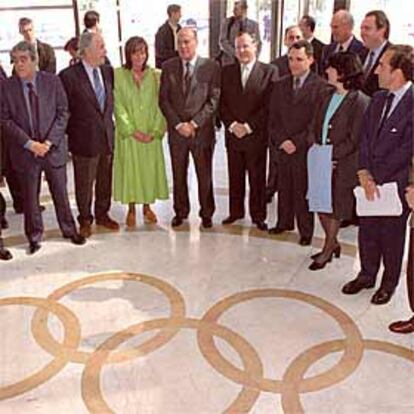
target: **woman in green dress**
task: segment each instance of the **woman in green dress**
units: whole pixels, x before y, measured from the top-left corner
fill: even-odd
[[[160,75],[159,71],[148,66],[148,45],[142,37],[131,37],[125,45],[125,65],[115,70],[114,94],[115,104],[116,137],[114,161],[114,199],[129,206],[126,221],[128,228],[136,225],[135,204],[143,204],[143,211],[144,221],[148,223],[154,223],[158,220],[149,206],[157,200],[168,199],[168,188],[165,169],[162,141],[166,128],[165,120],[158,106],[158,95]]]

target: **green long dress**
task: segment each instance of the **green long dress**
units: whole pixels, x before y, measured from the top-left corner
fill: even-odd
[[[148,204],[152,203],[157,199],[168,199],[168,188],[162,144],[162,140],[166,129],[166,122],[158,106],[158,96],[160,77],[160,71],[150,68],[146,69],[141,83],[139,87],[135,83],[132,72],[124,68],[117,68],[115,72],[114,101],[115,122],[116,126],[114,162],[114,199],[125,204],[129,203]],[[132,134],[138,130],[154,136],[154,140],[148,143],[142,143],[135,140]]]

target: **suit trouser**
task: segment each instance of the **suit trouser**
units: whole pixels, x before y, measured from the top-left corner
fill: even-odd
[[[64,237],[70,237],[76,234],[76,228],[70,207],[67,190],[67,186],[66,165],[58,167],[54,167],[49,164],[47,160],[35,163],[22,173],[19,173],[20,182],[23,194],[24,208],[24,226],[26,236],[30,242],[40,242],[44,229],[39,200],[39,188],[42,170],[44,171],[46,179],[55,209],[57,219],[61,232]]]
[[[409,210],[404,210],[402,215],[398,217],[360,217],[360,222],[358,236],[359,249],[361,268],[358,278],[362,283],[367,284],[374,285],[382,258],[384,266],[384,271],[380,287],[389,292],[393,292],[398,284],[401,271],[404,249],[407,221]]]
[[[202,147],[189,143],[178,143],[169,141],[169,146],[171,158],[173,177],[173,206],[176,216],[182,218],[186,218],[190,211],[190,206],[187,180],[187,176],[189,161],[189,154],[191,153],[194,162],[198,184],[198,195],[200,207],[199,214],[200,218],[211,218],[215,210],[212,176],[212,163],[214,148],[213,144],[207,147]]]
[[[230,201],[230,215],[234,217],[243,217],[245,214],[245,202],[246,172],[248,173],[249,185],[249,210],[252,221],[264,221],[266,218],[266,153],[267,149],[263,147],[252,150],[237,150],[227,146]]]
[[[268,171],[266,189],[266,197],[270,197],[274,195],[278,189],[278,183],[277,156],[275,153],[275,149],[274,151],[273,146],[269,146],[269,160],[268,167],[269,165]]]
[[[412,312],[414,313],[414,228],[412,227],[410,228],[409,247],[408,257],[407,272],[407,284],[409,303]]]
[[[75,185],[75,193],[77,205],[79,213],[78,218],[79,223],[92,223],[93,219],[92,211],[92,203],[93,193],[95,189],[95,196],[94,213],[96,219],[100,219],[106,216],[110,208],[112,191],[112,174],[113,154],[100,154],[94,157],[86,157],[73,154],[73,158]]]
[[[23,194],[20,181],[18,172],[13,169],[13,165],[12,161],[10,157],[10,152],[6,146],[5,150],[6,154],[5,155],[5,163],[4,174],[13,202],[13,208],[18,212],[23,210]]]
[[[278,194],[278,200],[277,211],[278,215],[276,227],[288,230],[294,229],[294,220],[296,219],[300,236],[306,238],[312,238],[314,229],[314,214],[309,212],[308,203],[306,198],[307,192],[307,173],[306,160],[302,163],[294,162],[286,162],[278,164],[279,183]]]
[[[1,223],[3,218],[5,214],[6,208],[6,202],[3,196],[0,191],[0,249],[1,251],[4,247],[2,236],[2,228]]]

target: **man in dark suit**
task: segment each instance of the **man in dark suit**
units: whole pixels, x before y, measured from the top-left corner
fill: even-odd
[[[303,37],[306,40],[312,45],[314,52],[314,63],[311,68],[314,72],[318,73],[321,65],[322,52],[325,44],[314,36],[314,32],[316,27],[316,22],[313,17],[308,15],[304,15],[301,19],[299,23],[300,30],[302,31]]]
[[[271,144],[274,146],[278,161],[278,214],[276,227],[270,229],[269,234],[279,234],[289,230],[293,230],[295,217],[297,222],[300,236],[299,245],[309,245],[313,236],[314,226],[314,216],[309,211],[306,198],[307,190],[307,164],[306,159],[308,147],[307,140],[307,129],[313,117],[317,98],[326,86],[326,82],[316,74],[310,71],[313,60],[313,53],[312,46],[306,40],[300,40],[291,46],[288,53],[290,70],[292,74],[275,83],[271,96],[269,112],[269,129]]]
[[[261,44],[259,26],[257,22],[247,17],[248,4],[246,0],[234,1],[233,15],[227,18],[223,21],[220,29],[219,44],[221,50],[219,60],[221,65],[224,66],[231,64],[237,63],[235,52],[235,38],[240,31],[251,33],[257,40],[258,55],[260,54]]]
[[[94,212],[96,224],[115,231],[119,230],[119,225],[108,214],[111,204],[113,151],[114,143],[113,102],[113,68],[104,64],[106,53],[104,41],[100,34],[87,32],[82,34],[79,45],[80,62],[67,68],[61,72],[60,76],[68,97],[70,116],[67,129],[69,148],[73,156],[76,200],[78,208],[81,234],[86,237],[91,236],[91,226],[94,217],[91,211],[93,194],[95,193],[95,199]]]
[[[25,41],[30,43],[34,45],[36,51],[37,57],[37,66],[39,71],[44,71],[55,74],[56,72],[56,60],[55,53],[53,49],[49,44],[42,42],[36,38],[33,23],[31,19],[24,17],[19,20],[19,32],[23,37]]]
[[[247,171],[249,178],[249,209],[252,221],[261,230],[267,230],[266,220],[266,201],[265,197],[266,175],[266,155],[268,139],[267,121],[268,117],[268,102],[272,84],[277,79],[277,68],[257,61],[257,47],[255,39],[249,33],[241,32],[236,38],[235,47],[238,63],[226,66],[222,70],[221,84],[220,115],[226,129],[225,133],[228,161],[230,200],[230,216],[223,220],[223,224],[231,224],[245,215],[245,179]]]
[[[413,213],[414,209],[414,157],[412,161],[411,175],[410,179],[411,185],[406,192],[406,200],[411,210],[410,232],[409,241],[408,262],[406,271],[408,296],[410,309],[413,315],[410,319],[392,323],[389,328],[392,332],[399,333],[414,333],[414,217]]]
[[[325,76],[325,71],[327,67],[329,58],[331,55],[340,51],[349,51],[358,55],[363,63],[367,53],[367,51],[361,41],[357,40],[353,34],[354,22],[353,16],[347,10],[338,10],[333,16],[331,20],[331,27],[333,42],[323,48],[321,60],[320,74]]]
[[[161,69],[163,62],[178,55],[177,50],[177,35],[181,27],[179,23],[181,16],[181,6],[174,4],[170,4],[167,8],[168,19],[164,24],[159,27],[155,36],[155,64],[157,68]]]
[[[362,290],[374,287],[382,258],[384,266],[384,272],[380,286],[371,299],[372,304],[385,304],[390,300],[398,283],[401,269],[405,239],[406,225],[409,210],[404,198],[404,191],[408,184],[413,150],[414,88],[412,84],[413,74],[413,52],[411,46],[397,45],[390,46],[380,59],[376,72],[378,76],[379,86],[385,90],[375,94],[365,114],[360,139],[360,168],[358,175],[367,199],[372,200],[379,195],[377,185],[392,182],[397,182],[399,196],[403,205],[403,211],[400,216],[370,217],[360,217],[360,223],[358,239],[361,270],[356,278],[343,286],[342,292],[346,294],[356,294]]]
[[[362,89],[364,93],[371,96],[380,89],[376,72],[380,59],[389,46],[391,45],[388,40],[390,31],[390,23],[384,12],[379,10],[375,10],[366,14],[364,19],[361,24],[361,37],[368,51],[364,63],[364,69],[365,81]]]
[[[160,107],[167,121],[169,143],[173,174],[173,191],[175,216],[171,223],[173,227],[181,225],[188,215],[190,210],[187,182],[187,174],[190,152],[194,161],[198,182],[198,191],[200,207],[199,213],[204,228],[210,228],[212,224],[212,218],[215,208],[212,178],[212,161],[215,139],[214,117],[218,108],[220,93],[220,72],[218,64],[214,61],[197,56],[197,32],[191,28],[182,28],[178,34],[178,57],[165,62],[162,69],[159,102]]]
[[[33,44],[23,41],[16,45],[11,52],[16,74],[1,84],[1,95],[2,107],[1,118],[14,165],[19,174],[20,183],[23,193],[25,234],[29,241],[29,253],[33,254],[39,249],[43,231],[43,224],[40,209],[38,192],[40,184],[41,171],[44,171],[52,197],[58,221],[63,237],[68,238],[75,244],[85,244],[85,239],[77,233],[75,223],[71,213],[67,192],[66,167],[67,150],[65,142],[65,132],[68,116],[68,111],[66,95],[59,79],[56,75],[36,71],[36,51]]]
[[[286,28],[284,38],[284,44],[288,50],[296,42],[304,38],[299,26],[294,25]],[[288,52],[272,61],[271,64],[277,67],[278,71],[279,77],[283,77],[291,74],[289,66]]]

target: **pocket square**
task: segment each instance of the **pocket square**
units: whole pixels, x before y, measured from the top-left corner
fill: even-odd
[[[390,132],[392,133],[396,133],[397,131],[397,129],[396,128],[392,128]]]

